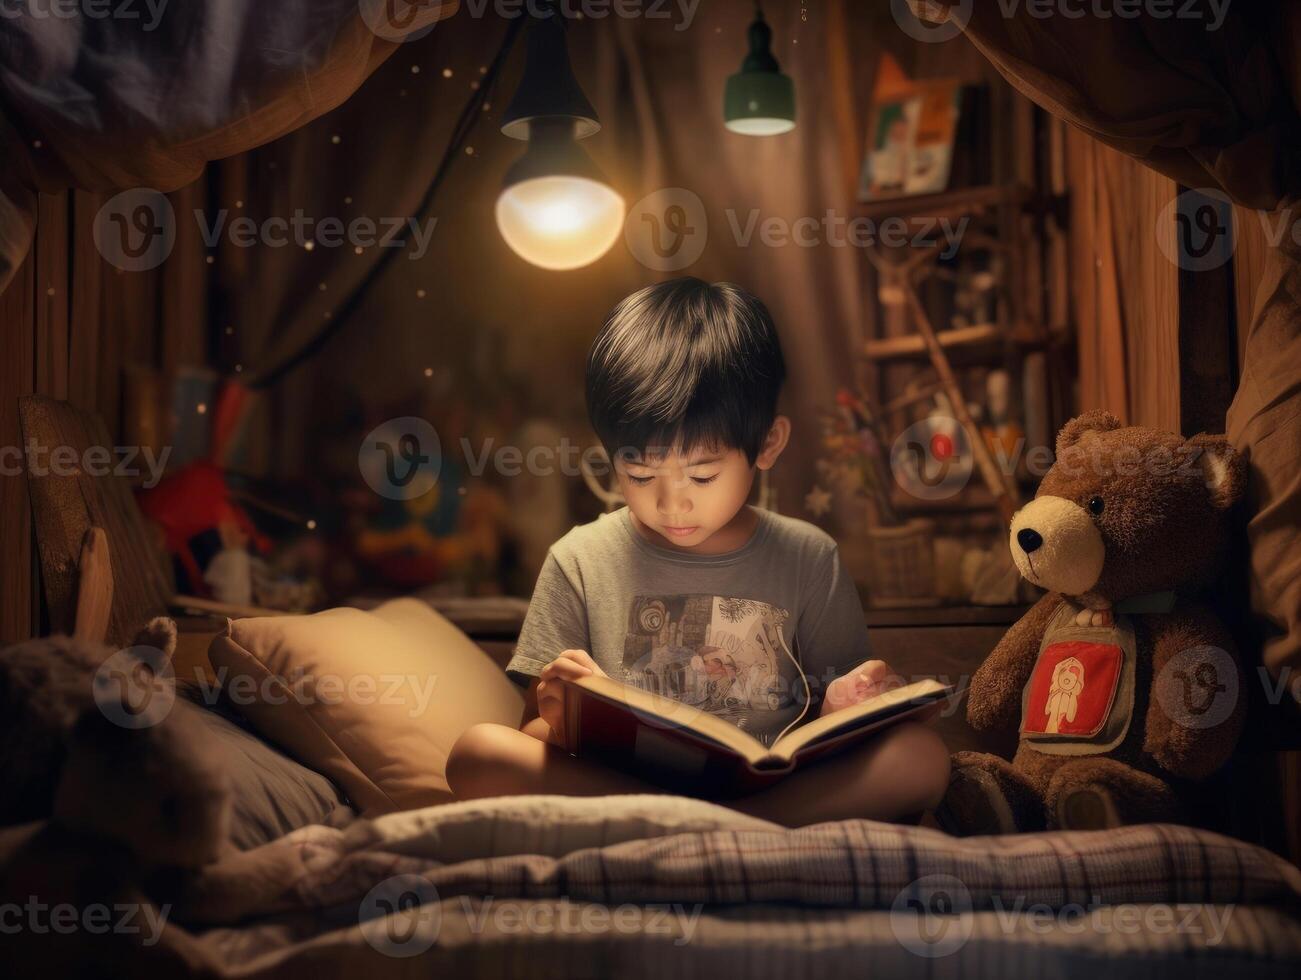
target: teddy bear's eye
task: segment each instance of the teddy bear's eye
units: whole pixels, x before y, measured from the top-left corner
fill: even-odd
[[[1093,496],[1088,502],[1088,508],[1091,513],[1095,515],[1099,515],[1104,511],[1105,503],[1103,499],[1099,496]]]

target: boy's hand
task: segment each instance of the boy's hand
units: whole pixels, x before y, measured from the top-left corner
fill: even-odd
[[[589,675],[607,676],[585,650],[565,650],[540,672],[536,691],[539,715],[551,729],[553,743],[561,746],[565,745],[565,685],[561,682],[561,678],[572,680]]]
[[[826,715],[856,705],[901,686],[905,683],[903,678],[895,672],[883,660],[868,660],[845,675],[834,680],[827,686],[820,713]]]

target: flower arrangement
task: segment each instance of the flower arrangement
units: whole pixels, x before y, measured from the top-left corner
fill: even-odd
[[[877,419],[864,398],[848,389],[841,388],[836,394],[834,410],[822,414],[822,445],[825,453],[816,463],[820,479],[839,491],[863,498],[874,508],[879,522],[888,525],[901,523],[890,497],[891,476]],[[832,494],[818,484],[806,495],[806,507],[817,516],[830,510]]]

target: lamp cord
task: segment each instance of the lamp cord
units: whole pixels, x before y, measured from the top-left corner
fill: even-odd
[[[449,173],[453,161],[462,155],[460,151],[483,113],[483,106],[489,97],[526,18],[517,16],[510,21],[498,50],[483,76],[478,88],[472,91],[456,122],[449,142],[412,217],[421,218],[429,211],[437,191]],[[376,282],[403,250],[386,249],[367,274],[338,309],[328,324],[294,355],[248,383],[254,390],[270,387],[300,364],[317,353],[358,310]]]

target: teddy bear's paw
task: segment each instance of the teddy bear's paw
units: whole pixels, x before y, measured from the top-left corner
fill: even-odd
[[[945,796],[934,813],[936,821],[945,832],[953,836],[972,836],[1016,833],[1018,829],[1015,814],[997,778],[991,772],[972,766],[955,766],[951,773],[949,785]]]
[[[1103,830],[1122,826],[1123,822],[1112,795],[1102,786],[1085,786],[1070,791],[1062,795],[1057,804],[1055,818],[1057,828],[1069,830]]]
[[[1075,621],[1077,625],[1086,626],[1110,626],[1114,624],[1114,616],[1111,609],[1094,610],[1085,608],[1076,614]]]

